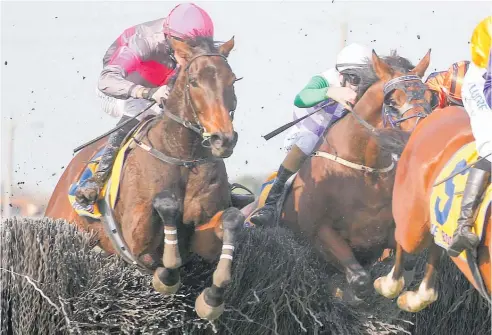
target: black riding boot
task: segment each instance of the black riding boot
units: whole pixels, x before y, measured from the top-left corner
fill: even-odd
[[[266,226],[269,223],[273,224],[275,219],[277,206],[277,202],[282,194],[286,182],[294,173],[286,169],[281,165],[278,171],[276,180],[273,184],[271,189],[265,201],[265,205],[261,208],[251,215],[250,220],[253,224]]]
[[[97,200],[101,189],[109,176],[117,153],[126,135],[138,124],[138,120],[133,120],[111,134],[105,147],[96,171],[92,177],[86,180],[84,184],[80,186],[75,195],[78,203],[82,205],[94,204]],[[125,122],[129,118],[124,115],[118,124]]]
[[[471,230],[474,224],[475,217],[475,213],[479,204],[481,197],[487,186],[490,175],[490,172],[472,167],[468,176],[462,200],[460,216],[458,220],[458,226],[453,235],[453,240],[447,252],[449,256],[456,257],[465,249],[472,250],[476,249],[480,241],[477,235],[474,234]]]

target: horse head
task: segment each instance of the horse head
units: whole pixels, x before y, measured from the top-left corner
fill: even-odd
[[[382,114],[384,125],[389,124],[394,128],[398,127],[402,130],[407,131],[412,131],[415,127],[420,119],[424,118],[431,113],[431,107],[430,103],[432,98],[431,92],[422,81],[423,76],[430,63],[430,55],[431,49],[427,53],[415,67],[409,71],[405,71],[405,68],[388,64],[375,53],[374,49],[372,52],[372,62],[374,71],[377,76],[383,83],[383,103]]]
[[[198,133],[202,138],[202,145],[210,148],[213,156],[224,158],[231,155],[237,142],[238,134],[234,130],[232,120],[237,101],[234,89],[234,84],[237,78],[226,60],[234,46],[234,37],[217,48],[212,38],[198,37],[183,41],[171,39],[171,47],[186,63],[181,69],[177,77],[175,87],[176,93],[172,92],[168,100],[170,106],[181,103],[184,93],[184,108],[177,108],[185,111],[184,116],[188,115],[188,119],[191,117],[196,123],[194,127],[189,121],[184,121],[184,125]]]

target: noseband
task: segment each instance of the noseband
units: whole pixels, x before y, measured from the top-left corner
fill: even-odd
[[[388,121],[392,128],[400,127],[400,124],[405,121],[412,118],[417,118],[416,125],[420,119],[428,116],[431,111],[430,105],[425,100],[424,94],[427,89],[425,85],[417,75],[407,75],[395,78],[386,83],[383,88],[384,100],[382,110],[382,116],[385,127]],[[400,89],[406,93],[407,97],[406,103],[402,107],[398,108],[387,104],[388,97],[395,89]],[[421,106],[425,112],[419,112],[414,115],[405,117],[405,115],[408,111]],[[395,120],[393,116],[395,110],[402,117]],[[413,103],[411,102],[416,100],[421,102],[417,102]]]
[[[191,121],[183,119],[180,117],[171,113],[165,109],[164,111],[165,115],[176,122],[193,131],[199,135],[202,139],[202,146],[206,147],[210,147],[210,140],[211,134],[202,126],[198,117],[197,109],[191,97],[190,88],[190,78],[189,69],[193,61],[194,61],[200,57],[205,57],[217,56],[223,58],[227,62],[227,58],[223,55],[219,53],[207,53],[205,54],[201,54],[194,57],[189,61],[185,68],[186,77],[185,94],[186,106],[191,106],[192,112],[195,122],[196,123],[192,123]],[[233,119],[234,111],[230,111],[231,120]]]

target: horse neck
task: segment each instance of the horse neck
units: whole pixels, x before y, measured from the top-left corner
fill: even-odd
[[[334,149],[336,154],[341,157],[352,162],[378,168],[381,160],[380,149],[377,140],[372,136],[370,131],[361,124],[353,114],[349,114],[330,130],[327,135],[323,144],[319,149]],[[383,101],[381,85],[375,84],[369,89],[357,103],[353,110],[360,118],[364,120],[376,129],[381,129],[383,126],[381,115],[382,101]]]
[[[148,137],[151,143],[154,148],[173,157],[188,160],[206,157],[205,149],[201,144],[201,139],[198,134],[163,114],[159,118],[153,127],[149,130]],[[189,121],[193,123],[195,122],[193,111],[191,105],[186,101],[185,88],[185,78],[181,74],[176,81],[175,85],[167,101],[166,105],[167,111],[178,116],[183,120]]]

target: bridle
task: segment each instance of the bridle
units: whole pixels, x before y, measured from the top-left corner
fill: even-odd
[[[400,127],[401,123],[412,118],[417,118],[415,125],[416,126],[420,119],[427,117],[431,112],[430,104],[426,102],[424,96],[427,89],[426,85],[422,81],[420,77],[416,75],[405,75],[392,79],[386,83],[383,88],[384,100],[382,110],[382,116],[385,127],[388,121],[392,128]],[[400,107],[395,107],[388,103],[390,94],[396,89],[400,89],[406,93],[407,97],[405,104]],[[408,111],[417,107],[422,107],[425,111],[409,116],[404,116]],[[393,117],[395,110],[401,118],[396,119]],[[418,102],[411,102],[416,100]]]
[[[227,62],[226,56],[218,53],[207,53],[195,56],[189,61],[184,70],[186,74],[185,96],[186,106],[191,106],[192,111],[195,123],[180,117],[170,112],[165,108],[163,110],[164,115],[188,129],[189,129],[198,134],[202,139],[201,145],[205,147],[210,147],[210,141],[211,135],[201,124],[198,117],[197,109],[191,97],[190,90],[190,81],[189,68],[193,61],[200,57],[209,56],[218,56],[222,58]],[[185,160],[169,156],[157,150],[150,145],[143,143],[141,136],[133,137],[133,139],[138,146],[149,153],[149,154],[163,162],[192,169],[199,165],[221,160],[223,158],[211,157],[189,160]],[[234,113],[233,109],[230,113],[231,120],[233,119]],[[155,119],[148,120],[154,122],[157,120]],[[140,135],[145,135],[145,132],[141,132]],[[236,81],[242,79],[242,78],[234,80]],[[149,128],[147,127],[147,132]]]
[[[201,145],[205,147],[210,147],[210,139],[212,134],[206,131],[205,127],[203,127],[198,117],[198,113],[197,108],[191,97],[190,88],[190,77],[189,70],[192,63],[197,59],[201,57],[208,57],[217,56],[223,58],[227,62],[227,58],[223,55],[219,53],[207,53],[203,54],[197,55],[190,60],[186,66],[184,70],[186,75],[185,94],[185,100],[186,106],[191,106],[193,116],[195,123],[184,119],[164,109],[164,114],[171,119],[176,122],[198,134],[202,139]],[[234,109],[229,112],[232,121],[234,118]]]

